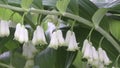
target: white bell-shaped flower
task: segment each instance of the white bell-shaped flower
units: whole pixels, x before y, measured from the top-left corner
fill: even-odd
[[[104,58],[103,53],[103,49],[101,47],[99,48],[98,49],[99,61],[102,62],[103,62]]]
[[[16,29],[14,35],[14,39],[17,40],[19,39],[19,34],[21,30],[21,24],[19,22],[16,26]]]
[[[65,46],[65,44],[62,32],[61,30],[57,30],[56,32],[57,34],[57,38],[59,46]]]
[[[53,32],[51,36],[51,38],[49,46],[48,45],[49,48],[58,49],[58,45],[59,45],[57,38],[57,33],[55,32]]]
[[[92,50],[91,45],[92,44],[88,43],[85,48],[85,50],[83,54],[83,58],[90,59],[92,56]]]
[[[92,51],[93,59],[95,60],[99,60],[98,53],[95,48],[95,47],[92,46]]]
[[[104,62],[105,65],[109,65],[111,62],[107,55],[107,53],[103,50]]]
[[[37,50],[34,45],[33,45],[31,41],[28,42],[23,44],[23,51],[22,55],[26,57],[28,59],[34,58],[34,54],[38,51]]]
[[[22,25],[19,23],[16,25],[16,29],[14,35],[14,39],[19,41],[20,43],[27,42],[28,42],[28,32],[24,25]]]
[[[86,46],[90,43],[89,42],[86,38],[83,43],[82,52],[83,54],[85,51]]]
[[[42,45],[47,44],[44,32],[43,28],[41,26],[37,26],[36,30],[34,32],[32,42],[34,45],[42,44],[44,44]]]
[[[70,38],[68,47],[67,51],[74,51],[79,50],[78,44],[76,40],[76,38],[74,32],[73,32]]]
[[[9,23],[7,21],[1,20],[0,23],[0,37],[2,37],[9,36],[10,32],[9,27]]]
[[[65,42],[65,46],[68,46],[69,44],[70,39],[73,33],[72,31],[68,30],[66,35]]]

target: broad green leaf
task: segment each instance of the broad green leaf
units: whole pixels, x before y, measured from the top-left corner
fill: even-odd
[[[110,24],[110,31],[114,37],[120,41],[120,21],[116,20],[113,20]]]
[[[34,0],[33,3],[34,6],[40,9],[43,8],[42,4],[42,0]]]
[[[46,48],[46,49],[39,53],[38,54],[35,58],[35,67],[42,68],[57,68],[53,65],[55,65],[56,55],[56,50],[48,48]]]
[[[65,12],[70,1],[71,0],[58,0],[56,6],[58,10],[62,13],[64,13]]]
[[[70,2],[68,6],[69,10],[71,10],[73,14],[79,15],[79,9],[78,0],[70,0]]]
[[[14,11],[8,10],[10,9],[0,8],[0,19],[5,20],[9,20],[10,19],[13,12]]]
[[[12,65],[16,68],[24,68],[24,67],[26,60],[22,55],[22,54],[16,51],[14,52],[13,53],[13,54],[11,58]]]
[[[79,8],[79,16],[83,17],[91,21],[91,18],[95,12],[98,8],[89,0],[78,0]]]
[[[75,67],[79,68],[82,67],[82,59],[81,61],[82,57],[82,53],[79,51],[74,62],[72,63],[76,66]]]
[[[22,16],[17,13],[16,13],[12,16],[11,20],[15,23],[17,23],[21,22],[22,18]]]
[[[106,13],[107,13],[108,9],[104,8],[99,8],[101,9],[98,9],[95,13],[92,18],[92,20],[96,27],[97,26],[98,26],[101,21]]]
[[[30,8],[31,4],[32,4],[33,0],[22,0],[21,3],[21,7],[26,9]]]
[[[13,50],[19,47],[19,46],[18,42],[12,41],[14,40],[9,40],[5,45],[6,48],[10,50]]]

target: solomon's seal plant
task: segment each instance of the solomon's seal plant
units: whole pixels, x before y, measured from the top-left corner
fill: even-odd
[[[0,0],[0,68],[119,68],[120,66],[120,59],[119,61],[120,53],[120,19],[119,0],[65,0]]]

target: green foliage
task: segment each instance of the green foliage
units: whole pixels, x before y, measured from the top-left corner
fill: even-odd
[[[58,10],[62,13],[64,13],[65,12],[70,1],[71,0],[58,0],[56,6]]]
[[[21,7],[26,9],[30,8],[31,3],[32,5],[33,0],[22,0],[21,3]]]
[[[120,41],[120,21],[116,20],[112,20],[112,22],[110,24],[110,31],[114,37]]]
[[[103,18],[105,14],[106,14],[108,9],[104,8],[99,8],[101,9],[98,9],[95,13],[92,18],[92,20],[95,25],[95,26],[99,26],[99,24]]]

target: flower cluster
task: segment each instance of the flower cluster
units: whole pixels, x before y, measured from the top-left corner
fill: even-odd
[[[9,27],[9,22],[7,21],[1,20],[0,23],[0,37],[2,37],[9,36],[10,32]]]
[[[73,31],[68,30],[66,35],[66,39],[63,38],[62,31],[60,30],[56,30],[58,31],[53,32],[51,36],[51,40],[49,46],[48,47],[56,49],[59,47],[57,46],[68,46],[67,52],[68,51],[75,51],[79,49],[78,44],[76,40],[76,39],[75,35]]]
[[[91,41],[90,43],[87,39],[85,40],[84,41],[82,50],[83,56],[84,59],[85,57],[88,61],[88,64],[92,64],[90,65],[100,68],[104,68],[104,66],[109,65],[111,62],[106,53],[105,50],[101,49],[103,48],[98,48],[98,51],[93,47]]]
[[[16,29],[14,35],[14,39],[19,41],[21,43],[28,42],[28,32],[24,25],[21,25],[19,22],[16,26]]]

